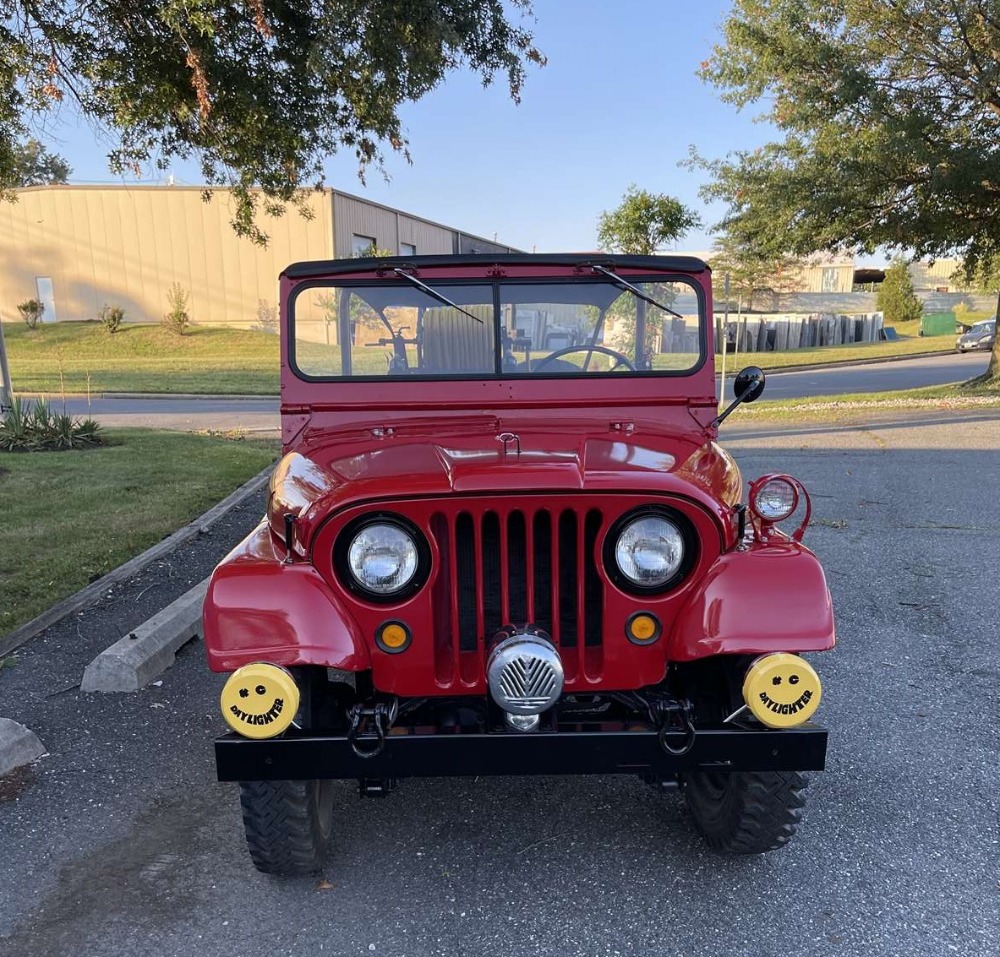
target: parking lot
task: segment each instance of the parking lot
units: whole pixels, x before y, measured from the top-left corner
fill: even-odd
[[[828,769],[811,781],[804,825],[790,847],[763,857],[731,858],[709,852],[695,833],[679,795],[659,794],[633,778],[488,778],[408,781],[386,799],[361,800],[352,784],[341,786],[334,856],[323,878],[278,881],[255,872],[245,851],[235,787],[215,783],[211,742],[222,726],[216,702],[221,679],[206,671],[200,646],[191,644],[158,685],[128,696],[83,695],[76,686],[89,657],[201,576],[259,514],[260,502],[92,610],[62,622],[23,649],[16,667],[0,672],[0,712],[30,726],[51,751],[39,764],[0,783],[0,952],[27,957],[130,955],[526,955],[930,955],[988,953],[1000,935],[1000,636],[996,563],[1000,533],[1000,413],[943,412],[861,425],[745,426],[735,415],[722,434],[748,480],[768,471],[787,471],[802,480],[813,496],[813,526],[805,537],[824,562],[836,605],[838,649],[812,659],[826,685],[818,719],[831,730]]]

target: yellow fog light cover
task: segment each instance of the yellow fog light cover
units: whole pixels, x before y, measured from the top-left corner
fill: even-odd
[[[776,653],[761,657],[754,661],[746,673],[742,691],[747,707],[762,724],[774,728],[790,728],[804,723],[816,712],[821,699],[821,681],[812,666],[801,657],[788,653]]]
[[[626,626],[626,636],[634,643],[643,645],[650,644],[660,637],[661,627],[659,620],[649,612],[637,612],[628,619]]]
[[[257,739],[269,738],[281,734],[291,725],[299,706],[299,692],[290,674],[282,668],[266,663],[258,662],[241,667],[230,676],[222,689],[220,701],[223,717],[231,729],[242,736]]]
[[[376,642],[381,649],[391,654],[403,651],[409,646],[411,635],[409,628],[401,622],[390,619],[378,627],[376,634]]]

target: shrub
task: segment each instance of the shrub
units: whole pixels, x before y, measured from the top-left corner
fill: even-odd
[[[921,301],[916,297],[906,262],[901,260],[895,260],[885,272],[885,278],[876,291],[876,308],[884,313],[886,323],[897,323],[916,320],[921,317],[923,307]]]
[[[175,282],[171,286],[167,296],[169,311],[163,316],[162,324],[177,335],[183,335],[192,321],[187,310],[189,302],[189,294],[179,283]]]
[[[74,419],[66,413],[54,413],[43,399],[33,403],[25,402],[19,397],[14,397],[0,420],[0,451],[10,452],[54,451],[103,445],[105,441],[100,425],[91,419]]]
[[[110,334],[116,333],[120,327],[124,319],[124,309],[119,306],[112,306],[105,304],[98,314],[98,318]]]
[[[35,329],[44,312],[44,303],[35,299],[29,299],[17,305],[18,311],[29,329]]]
[[[268,334],[277,335],[279,330],[278,310],[262,298],[258,302],[256,323],[249,328],[254,331],[264,332]]]

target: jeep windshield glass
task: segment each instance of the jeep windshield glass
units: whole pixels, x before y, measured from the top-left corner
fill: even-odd
[[[622,288],[617,276],[555,281],[434,282],[423,288],[405,276],[365,285],[310,284],[296,292],[290,305],[292,366],[304,378],[321,380],[376,377],[463,378],[683,374],[699,367],[705,354],[704,303],[695,286],[684,278],[646,280],[629,277],[627,282],[636,289]]]

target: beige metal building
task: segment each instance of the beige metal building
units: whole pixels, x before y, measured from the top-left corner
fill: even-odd
[[[329,188],[309,195],[310,219],[290,208],[281,218],[262,217],[260,224],[271,240],[265,249],[237,236],[231,226],[234,205],[228,190],[215,190],[207,203],[200,187],[160,186],[62,186],[22,188],[15,203],[0,202],[0,319],[17,319],[16,304],[35,297],[45,303],[44,321],[93,320],[104,304],[123,306],[127,322],[157,322],[167,309],[167,293],[175,282],[189,293],[189,312],[194,323],[251,327],[277,305],[277,276],[284,267],[293,261],[352,257],[373,245],[400,254],[484,253],[513,251],[509,247]]]

